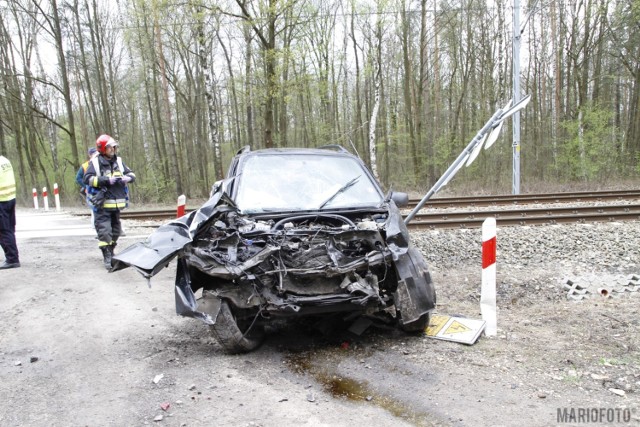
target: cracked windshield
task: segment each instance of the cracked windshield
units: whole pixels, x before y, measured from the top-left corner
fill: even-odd
[[[235,200],[242,212],[249,213],[285,210],[312,210],[379,206],[383,199],[368,175],[359,164],[351,159],[309,155],[271,155],[267,156],[251,156],[244,162],[239,179],[238,188]]]

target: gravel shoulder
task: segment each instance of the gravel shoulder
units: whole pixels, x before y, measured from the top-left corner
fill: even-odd
[[[559,408],[609,408],[629,411],[631,424],[637,425],[640,419],[640,312],[640,223],[627,223],[583,224],[531,227],[504,227],[497,231],[497,280],[498,336],[493,338],[482,337],[474,346],[466,347],[450,343],[427,344],[436,355],[435,365],[456,377],[451,386],[458,381],[466,397],[473,396],[474,406],[485,406],[490,402],[493,409],[479,424],[492,425],[492,415],[512,413],[505,425],[516,425],[518,414],[533,421],[532,425],[553,425]],[[479,318],[481,234],[478,230],[448,230],[422,233],[414,238],[429,261],[438,291],[438,312]],[[590,291],[590,296],[580,300],[568,299],[565,285],[570,281]],[[487,387],[488,394],[498,393],[502,398],[484,398],[477,388],[477,381],[494,386]],[[601,287],[611,291],[606,299],[596,292]],[[472,414],[483,414],[479,407]]]

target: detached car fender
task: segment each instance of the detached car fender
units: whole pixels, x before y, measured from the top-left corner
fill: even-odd
[[[421,317],[434,309],[436,302],[436,295],[434,286],[426,264],[418,249],[414,247],[410,247],[407,252],[399,256],[399,258],[395,263],[398,279],[398,286],[395,294],[396,307],[402,314],[401,325],[409,324],[416,321]]]
[[[147,279],[151,278],[169,264],[180,252],[186,246],[194,240],[200,230],[214,217],[221,212],[236,209],[234,204],[222,190],[212,196],[201,208],[161,226],[148,237],[146,241],[134,244],[113,257],[111,273],[132,266]]]

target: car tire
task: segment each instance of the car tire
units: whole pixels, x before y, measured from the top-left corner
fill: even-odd
[[[264,339],[265,334],[262,325],[252,325],[251,322],[238,322],[237,319],[227,301],[222,301],[219,313],[216,320],[215,324],[210,326],[211,331],[226,353],[234,354],[250,352],[260,346]]]

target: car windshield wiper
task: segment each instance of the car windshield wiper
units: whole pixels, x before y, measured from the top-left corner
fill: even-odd
[[[349,181],[340,188],[328,198],[321,204],[320,205],[318,209],[321,209],[334,199],[336,197],[343,192],[352,186],[356,183],[357,183],[361,175],[358,175],[358,176]]]

